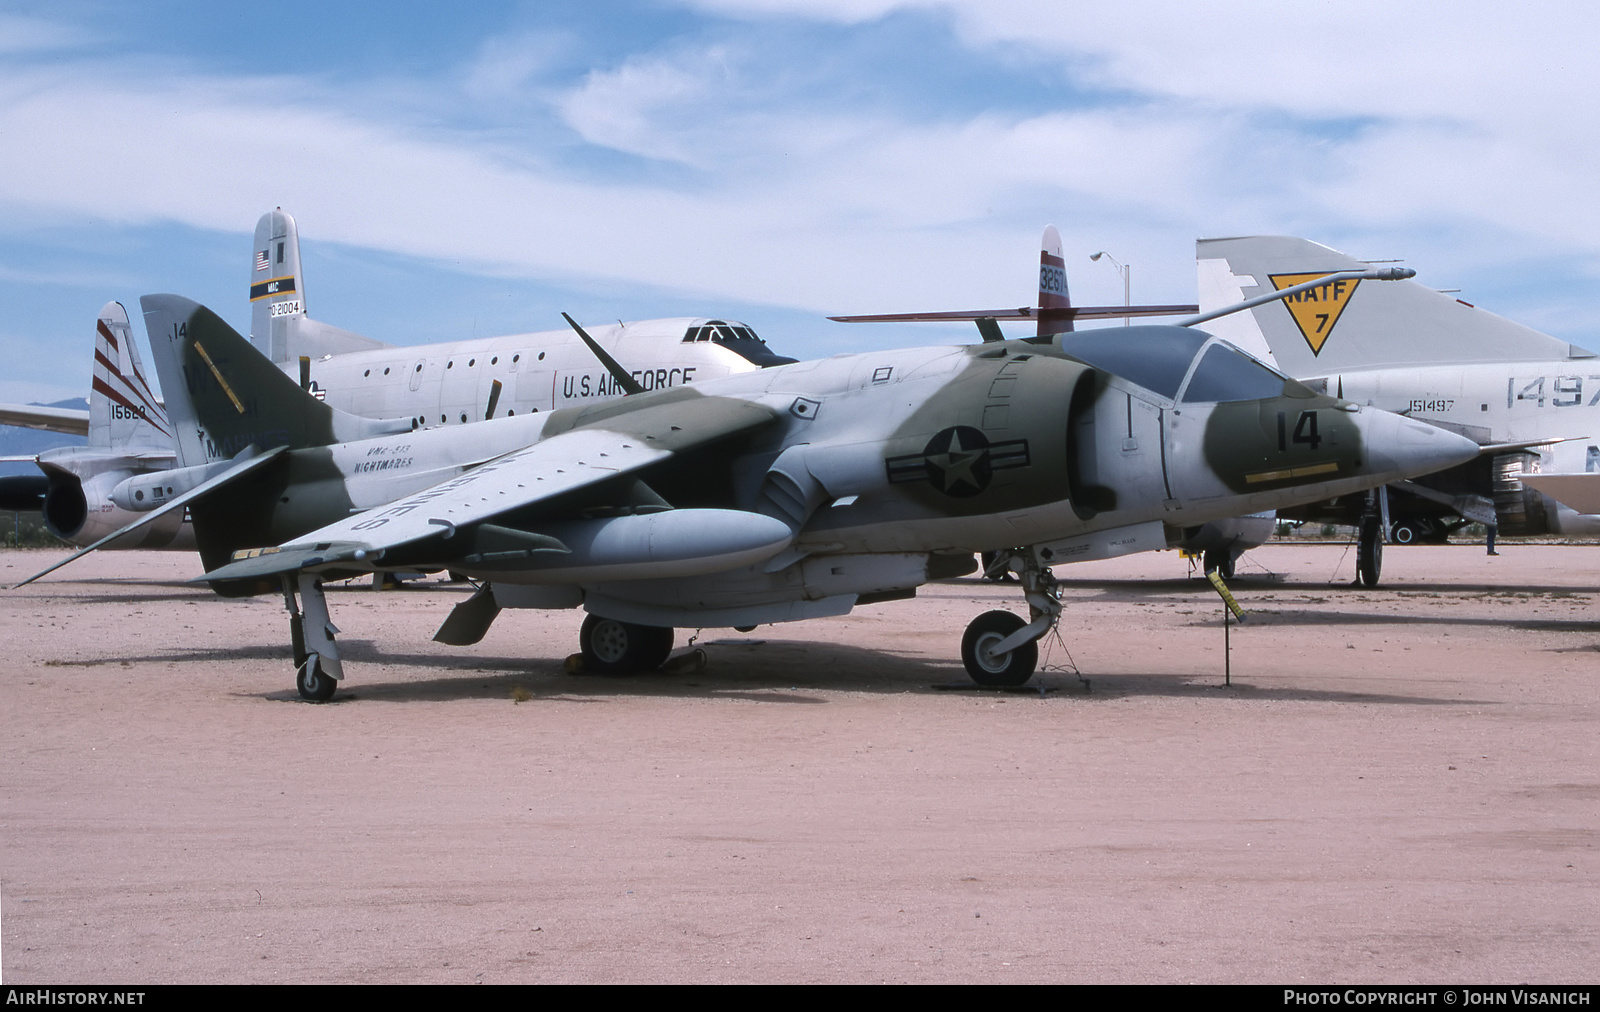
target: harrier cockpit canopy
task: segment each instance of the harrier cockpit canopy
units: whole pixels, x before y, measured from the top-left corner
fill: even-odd
[[[1282,396],[1288,378],[1223,340],[1193,328],[1150,326],[1079,331],[1061,335],[1061,349],[1078,360],[1132,381],[1170,401],[1221,402]]]

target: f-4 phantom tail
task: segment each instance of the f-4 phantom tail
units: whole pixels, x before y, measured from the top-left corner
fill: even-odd
[[[1513,322],[1411,281],[1377,285],[1357,280],[1314,284],[1333,272],[1366,269],[1370,264],[1301,238],[1260,236],[1198,241],[1197,260],[1202,307],[1225,305],[1294,284],[1314,285],[1299,296],[1216,321],[1215,329],[1243,347],[1262,349],[1290,374],[1320,392],[1408,415],[1471,438],[1487,450],[1479,459],[1425,479],[1393,485],[1370,496],[1350,496],[1298,508],[1291,519],[1350,524],[1359,528],[1358,573],[1369,587],[1380,579],[1383,544],[1442,540],[1471,521],[1507,534],[1600,535],[1600,516],[1559,503],[1560,495],[1577,496],[1575,483],[1553,486],[1543,495],[1534,485],[1540,472],[1600,474],[1600,360],[1587,350]]]
[[[654,667],[667,657],[675,627],[740,627],[846,613],[858,605],[907,597],[928,581],[972,571],[974,552],[1002,552],[1020,576],[1030,615],[989,611],[967,627],[961,658],[976,681],[1018,685],[1032,676],[1039,640],[1062,613],[1050,565],[1162,547],[1181,526],[1354,491],[1458,463],[1478,453],[1475,443],[1440,429],[1313,392],[1195,328],[1135,327],[970,346],[891,350],[788,365],[546,413],[341,443],[326,407],[276,371],[210,311],[176,296],[150,296],[142,302],[164,384],[213,443],[242,449],[188,498],[210,582],[231,591],[282,591],[290,610],[299,691],[312,700],[329,698],[343,672],[321,581],[379,571],[448,568],[483,582],[478,594],[451,613],[437,639],[476,642],[503,608],[585,608],[581,650],[591,666],[614,670]]]

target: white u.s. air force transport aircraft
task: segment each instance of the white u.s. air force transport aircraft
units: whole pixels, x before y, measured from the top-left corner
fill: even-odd
[[[1438,428],[1313,392],[1194,327],[1132,327],[949,347],[890,350],[791,364],[585,406],[363,439],[363,422],[312,398],[207,309],[177,296],[147,296],[142,303],[191,487],[163,509],[190,508],[208,581],[222,593],[283,592],[289,610],[300,694],[329,699],[343,673],[321,580],[391,570],[450,568],[482,581],[479,593],[453,610],[435,638],[451,643],[477,642],[502,608],[585,608],[581,650],[596,669],[652,669],[668,657],[675,627],[741,627],[847,613],[854,605],[910,597],[924,581],[971,572],[974,552],[1002,551],[1021,578],[1030,618],[996,610],[977,617],[963,636],[962,661],[979,683],[1022,684],[1036,666],[1037,643],[1062,612],[1050,565],[1166,547],[1170,528],[1341,494],[1453,465],[1478,454],[1476,443]],[[217,446],[240,448],[230,460],[207,456]]]
[[[1217,321],[1214,330],[1240,346],[1272,358],[1284,371],[1317,391],[1404,414],[1469,437],[1486,449],[1479,458],[1446,472],[1390,486],[1372,495],[1351,495],[1294,509],[1289,518],[1347,524],[1358,527],[1358,574],[1365,586],[1379,582],[1383,542],[1441,541],[1471,520],[1493,527],[1501,534],[1600,535],[1600,501],[1576,502],[1581,484],[1600,480],[1600,361],[1589,351],[1518,324],[1410,280],[1379,286],[1348,278],[1315,285],[1295,296]],[[1257,235],[1197,242],[1200,308],[1225,306],[1245,297],[1309,283],[1334,272],[1362,269],[1371,265],[1306,239]]]
[[[623,390],[569,329],[410,347],[391,346],[308,317],[296,224],[281,208],[262,216],[255,231],[250,269],[253,342],[308,392],[345,412],[391,422],[383,431],[406,431],[551,410],[618,396]],[[88,435],[88,445],[48,451],[33,458],[43,475],[0,479],[0,500],[9,508],[39,508],[53,534],[74,545],[90,544],[138,519],[113,493],[137,477],[145,494],[164,498],[170,484],[149,476],[174,467],[171,426],[144,376],[124,307],[113,301],[102,308],[98,321],[89,412],[77,412],[27,405],[0,405],[0,422]],[[647,391],[794,361],[774,354],[745,323],[705,318],[667,318],[599,326],[591,332]],[[194,549],[194,538],[180,512],[142,529],[138,536],[105,547]],[[224,457],[237,450],[213,448]]]
[[[371,418],[412,419],[417,427],[465,423],[494,417],[550,410],[618,395],[623,391],[583,344],[565,329],[410,347],[389,346],[307,317],[296,223],[280,209],[264,214],[256,227],[250,284],[253,343],[303,387],[342,410]],[[588,332],[648,391],[795,361],[776,355],[745,323],[703,318],[665,318],[590,327]]]

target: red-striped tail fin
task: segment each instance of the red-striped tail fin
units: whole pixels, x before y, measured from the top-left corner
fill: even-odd
[[[113,301],[103,306],[97,321],[90,403],[89,446],[107,449],[141,445],[168,445],[172,437],[171,427],[165,412],[146,379],[126,311],[120,303]]]
[[[1041,242],[1039,278],[1038,309],[1067,309],[1071,306],[1064,261],[1061,237],[1055,226],[1050,225],[1045,228]],[[1073,331],[1074,327],[1072,319],[1050,320],[1047,314],[1040,314],[1037,324],[1037,336],[1044,337],[1057,333]]]

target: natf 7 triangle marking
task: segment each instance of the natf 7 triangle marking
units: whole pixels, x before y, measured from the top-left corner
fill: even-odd
[[[1360,282],[1359,278],[1328,283],[1288,297],[1283,300],[1314,356],[1318,355]],[[1316,279],[1332,272],[1311,272],[1307,273],[1268,275],[1277,291]]]

